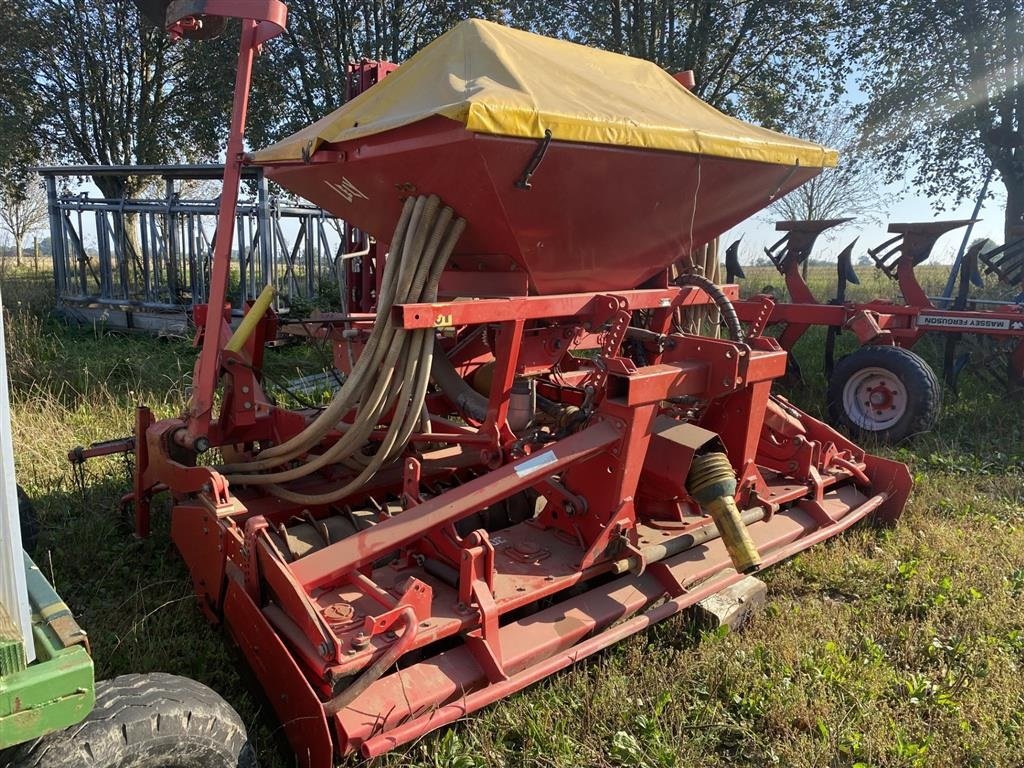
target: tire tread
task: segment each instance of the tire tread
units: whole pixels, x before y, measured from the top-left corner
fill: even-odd
[[[171,750],[182,765],[197,768],[255,768],[256,760],[243,723],[232,707],[215,691],[193,680],[164,673],[124,675],[96,684],[96,706],[87,718],[77,725],[26,744],[0,756],[0,768],[147,768]]]

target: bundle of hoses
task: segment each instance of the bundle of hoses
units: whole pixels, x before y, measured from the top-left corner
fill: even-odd
[[[407,303],[429,303],[435,301],[441,273],[465,226],[465,220],[456,217],[450,207],[442,207],[438,196],[408,198],[392,239],[390,251],[385,264],[374,327],[350,374],[329,405],[300,433],[281,444],[262,450],[253,461],[222,466],[218,469],[234,484],[267,486],[270,493],[293,503],[314,505],[334,503],[358,490],[384,465],[400,456],[424,412],[424,402],[430,379],[434,345],[433,329],[407,330],[396,326],[391,314],[393,305]],[[340,463],[359,473],[341,488],[318,494],[303,494],[284,488],[280,484],[301,479],[327,466]],[[388,417],[387,431],[371,456],[365,453],[369,438]],[[343,434],[321,453],[310,453],[335,429]],[[352,423],[341,421],[354,410]]]

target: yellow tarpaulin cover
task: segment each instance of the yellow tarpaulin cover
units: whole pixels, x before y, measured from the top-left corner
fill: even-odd
[[[805,167],[835,166],[837,152],[729,117],[697,98],[660,67],[650,62],[537,35],[481,20],[467,20],[435,40],[376,85],[316,123],[255,154],[256,163],[298,160],[324,143],[339,142],[372,135],[438,114],[460,122],[475,133],[539,139],[548,128],[556,140],[674,151]]]

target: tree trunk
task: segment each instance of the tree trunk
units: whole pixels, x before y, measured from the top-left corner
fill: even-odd
[[[1024,237],[1024,169],[1014,173],[1004,173],[1000,174],[1007,191],[1004,225],[1005,242],[1010,242]]]
[[[613,50],[618,53],[623,53],[622,36],[622,15],[621,0],[613,0],[610,4],[610,13],[612,40]]]
[[[124,213],[121,221],[122,233],[115,226],[115,236],[122,235],[122,257],[126,261],[122,273],[125,279],[125,289],[128,293],[131,286],[137,284],[142,278],[143,271],[141,234],[140,229],[140,219],[138,213]],[[133,266],[135,271],[134,278],[132,274]]]
[[[132,283],[130,272],[132,264],[139,276],[142,272],[140,225],[138,213],[125,213],[121,214],[114,213],[112,222],[113,236],[117,242],[116,248],[124,262],[125,289]],[[125,180],[115,176],[97,176],[92,179],[106,199],[116,202],[119,200],[131,198],[136,189],[136,179]]]
[[[22,247],[23,243],[21,236],[15,236],[14,242],[15,246],[15,250],[16,266],[20,268],[21,264]]]

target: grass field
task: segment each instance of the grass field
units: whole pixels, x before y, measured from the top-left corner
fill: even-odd
[[[900,524],[885,530],[862,525],[766,573],[769,608],[741,633],[701,633],[684,619],[670,620],[453,727],[380,760],[386,766],[808,766],[1019,766],[1024,758],[1024,412],[1021,399],[968,374],[957,398],[948,398],[939,428],[905,448],[878,450],[910,464],[917,484]],[[128,488],[129,467],[119,458],[91,462],[81,488],[65,459],[70,446],[129,434],[135,405],[146,402],[163,415],[179,411],[185,401],[194,352],[187,344],[67,328],[50,317],[49,282],[9,275],[2,287],[6,310],[17,466],[20,481],[37,503],[44,529],[35,557],[89,632],[100,676],[159,670],[195,677],[220,691],[245,718],[265,768],[296,765],[271,710],[222,630],[206,625],[194,603],[187,573],[169,542],[166,515],[157,514],[156,534],[144,542],[132,539],[118,513],[118,498]],[[808,382],[787,395],[813,413],[820,413],[823,387],[818,363],[822,334],[814,334],[798,350]],[[270,364],[278,376],[297,375],[295,353],[270,352]],[[749,270],[748,286],[780,285],[773,270]],[[862,294],[892,295],[891,285],[863,276]],[[831,276],[822,268],[811,275],[823,295]],[[921,350],[933,359],[940,350],[925,343]],[[320,363],[315,351],[305,363]]]

